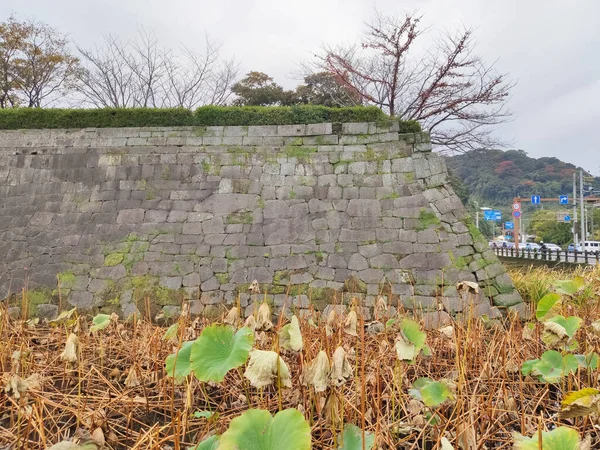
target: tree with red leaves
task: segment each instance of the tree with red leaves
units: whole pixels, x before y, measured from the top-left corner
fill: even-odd
[[[431,135],[432,144],[451,151],[461,151],[502,146],[502,142],[494,138],[491,133],[494,126],[506,121],[511,117],[505,107],[510,91],[514,84],[505,74],[499,74],[474,53],[473,31],[466,28],[455,33],[445,33],[435,40],[433,47],[423,54],[413,56],[414,43],[423,31],[419,28],[422,17],[408,13],[404,18],[392,16],[383,16],[377,13],[374,20],[367,24],[361,45],[326,47],[316,62],[319,69],[328,71],[366,102],[376,105],[389,114],[405,120],[417,120]]]

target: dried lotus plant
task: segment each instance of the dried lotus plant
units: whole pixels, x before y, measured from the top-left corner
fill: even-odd
[[[268,331],[273,327],[273,323],[271,321],[271,311],[268,304],[265,302],[263,302],[260,307],[257,314],[256,324],[255,331],[262,331],[260,330]]]
[[[78,337],[74,333],[70,333],[68,337],[66,342],[64,351],[60,355],[61,360],[71,363],[77,362],[78,358],[78,353],[79,341]]]
[[[352,310],[348,315],[344,323],[344,331],[345,333],[353,336],[357,336],[357,330],[358,318],[356,312],[357,311]]]
[[[234,306],[229,311],[227,315],[224,320],[224,323],[228,324],[234,327],[235,329],[240,323],[240,315],[239,308]]]
[[[331,369],[329,359],[325,351],[321,350],[318,354],[317,357],[308,364],[302,377],[303,386],[312,386],[316,392],[324,392],[327,388],[329,384],[329,374]]]
[[[261,293],[259,284],[257,280],[256,279],[252,281],[252,282],[248,289],[251,294],[259,294]]]
[[[338,347],[334,352],[332,360],[330,377],[333,385],[338,387],[342,385],[351,377],[352,373],[352,367],[349,362],[347,358],[346,352],[343,347]]]
[[[249,354],[250,358],[244,376],[249,380],[251,385],[257,388],[265,387],[274,384],[278,377],[280,386],[291,387],[291,377],[288,366],[276,352],[270,351],[266,351],[254,349]]]

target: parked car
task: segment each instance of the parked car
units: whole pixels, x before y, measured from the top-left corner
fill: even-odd
[[[584,242],[583,243],[583,250],[587,252],[596,254],[600,253],[600,241],[586,241]],[[581,245],[578,246],[578,251],[581,251]]]
[[[526,243],[523,248],[527,251],[531,251],[532,252],[536,251],[539,252],[541,247],[540,246],[539,244],[535,243]]]
[[[562,249],[561,247],[556,244],[552,243],[546,243],[545,245],[547,249],[553,252],[561,251]]]

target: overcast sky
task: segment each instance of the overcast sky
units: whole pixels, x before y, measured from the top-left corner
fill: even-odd
[[[462,25],[475,28],[479,52],[487,62],[497,61],[496,67],[517,82],[508,107],[514,112],[514,120],[498,129],[498,136],[513,142],[513,147],[525,150],[532,157],[554,156],[600,175],[600,143],[594,132],[600,128],[600,0],[404,0],[377,0],[373,2],[357,0],[30,0],[0,0],[0,22],[14,12],[20,20],[31,18],[45,22],[65,33],[81,45],[88,46],[101,41],[103,35],[111,33],[126,39],[135,35],[139,26],[153,32],[166,44],[176,46],[183,42],[187,46],[201,45],[206,33],[223,44],[224,53],[238,58],[244,71],[255,70],[266,72],[288,89],[298,84],[293,74],[297,70],[299,61],[310,59],[323,43],[331,44],[355,41],[364,23],[372,17],[374,6],[385,15],[417,10],[424,15],[424,23],[434,30],[453,29]]]

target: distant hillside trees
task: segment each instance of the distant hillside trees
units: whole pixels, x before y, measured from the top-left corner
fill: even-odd
[[[467,187],[471,196],[484,200],[493,205],[508,205],[514,197],[518,196],[527,198],[532,195],[539,195],[543,197],[557,197],[561,195],[572,195],[572,177],[577,168],[573,165],[554,158],[545,157],[537,159],[529,157],[526,152],[519,150],[502,151],[498,150],[481,150],[447,158],[448,167],[462,180]]]

